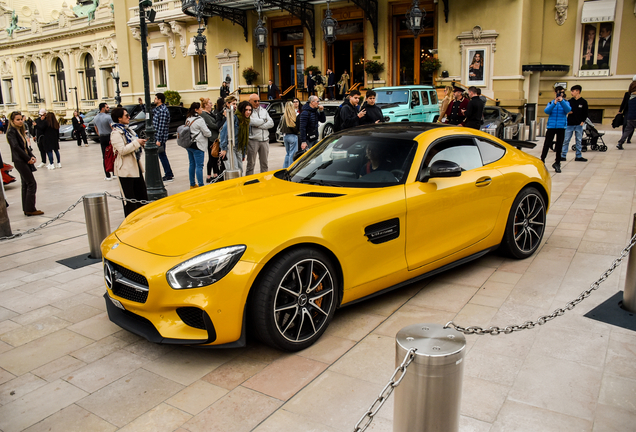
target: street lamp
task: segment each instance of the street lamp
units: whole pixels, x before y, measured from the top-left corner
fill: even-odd
[[[146,124],[145,130],[147,138],[147,142],[145,146],[146,162],[146,183],[149,200],[157,200],[166,197],[167,193],[162,180],[157,151],[158,151],[155,138],[155,130],[152,124],[152,118],[149,80],[147,44],[148,33],[146,21],[146,16],[145,7],[152,7],[152,0],[139,0],[139,13],[141,40],[141,47],[145,102]],[[149,20],[153,21],[156,14],[151,8],[148,14]]]
[[[69,87],[68,91],[69,95],[73,89],[75,93],[76,105],[76,110],[78,113],[79,115],[79,109],[78,96],[78,92],[77,94],[78,88],[76,87]]]
[[[330,0],[328,0],[327,5],[327,9],[325,15],[325,19],[323,20],[321,25],[323,30],[323,35],[324,39],[328,46],[330,46],[334,43],[337,38],[335,32],[335,30],[338,24],[337,20],[332,17],[332,13],[329,7],[330,3]]]
[[[33,95],[32,93],[34,103],[40,103],[44,101],[43,99],[39,98],[37,92],[33,92]]]
[[[200,27],[197,31],[197,36],[194,37],[194,42],[196,49],[196,55],[202,56],[206,55],[206,42],[207,42],[206,38],[203,34],[204,30],[206,29]]]
[[[420,34],[423,29],[422,25],[422,21],[426,15],[426,11],[419,10],[419,4],[418,0],[413,0],[411,9],[407,12],[406,16],[407,20],[406,23],[407,27],[413,34],[416,38]]]
[[[117,104],[117,105],[121,104],[120,88],[119,87],[120,76],[118,71],[114,71],[116,72],[111,72],[111,76],[115,82],[116,84],[116,95],[115,100]]]
[[[256,0],[256,6],[259,17],[256,28],[255,27],[254,34],[257,48],[263,53],[263,52],[267,46],[267,36],[268,32],[263,23],[261,15],[262,9],[262,0]]]

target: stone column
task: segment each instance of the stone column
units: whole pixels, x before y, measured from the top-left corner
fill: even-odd
[[[69,89],[72,87],[77,87],[77,94],[78,104],[80,98],[79,87],[77,83],[77,76],[75,64],[75,57],[71,50],[66,50],[62,52],[65,56],[65,77],[68,77],[68,81],[67,88]],[[67,107],[72,106],[74,110],[75,108],[79,109],[79,107],[76,107],[76,102],[75,95],[76,90],[71,90],[71,93],[68,94],[67,101]]]
[[[20,59],[14,58],[13,79],[14,92],[15,100],[18,106],[18,109],[26,111],[27,104],[30,99],[26,97],[24,86],[23,75],[22,77],[24,58]]]
[[[50,88],[50,84],[49,73],[46,67],[47,62],[43,55],[37,56],[38,62],[38,80],[41,87],[42,85],[44,92],[45,106],[51,109],[52,107],[52,94]]]
[[[96,77],[98,89],[98,93],[97,98],[99,103],[100,102],[105,98],[109,95],[108,94],[105,88],[105,80],[104,73],[105,71],[101,69],[96,65],[95,67],[96,71]]]

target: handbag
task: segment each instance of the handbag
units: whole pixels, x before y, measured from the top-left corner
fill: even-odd
[[[110,144],[105,148],[104,159],[104,167],[106,172],[114,172],[115,153],[114,153],[113,149],[112,144]]]
[[[624,123],[624,116],[622,113],[618,113],[612,121],[611,126],[612,124],[612,128],[617,128],[623,125]]]
[[[35,165],[36,164],[28,164],[28,166],[31,172],[33,172],[37,171],[37,169]]]
[[[220,140],[217,138],[214,142],[211,149],[211,156],[215,158],[218,158],[220,151]]]

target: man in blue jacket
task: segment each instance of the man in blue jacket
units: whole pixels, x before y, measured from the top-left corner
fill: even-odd
[[[547,130],[541,155],[541,159],[544,163],[549,150],[550,145],[556,136],[555,154],[556,152],[555,162],[552,166],[558,174],[562,171],[560,165],[565,132],[567,125],[567,115],[571,110],[571,106],[565,99],[565,89],[559,85],[555,89],[555,99],[549,102],[544,111],[549,116],[547,126]]]
[[[319,136],[319,132],[318,130],[320,122],[326,122],[326,118],[323,105],[319,105],[319,98],[313,94],[309,98],[300,115],[299,140],[301,144],[301,149],[304,150],[310,148],[317,143]]]

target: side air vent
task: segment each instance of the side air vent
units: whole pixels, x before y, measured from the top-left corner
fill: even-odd
[[[394,218],[389,220],[377,223],[369,226],[365,228],[365,235],[372,244],[379,244],[398,238],[400,233],[399,218]]]
[[[329,193],[319,192],[310,192],[302,194],[296,196],[303,197],[308,197],[327,198],[334,198],[346,195],[344,194]]]
[[[254,179],[244,183],[244,185],[249,185],[257,183],[259,183],[259,180],[258,179]]]

